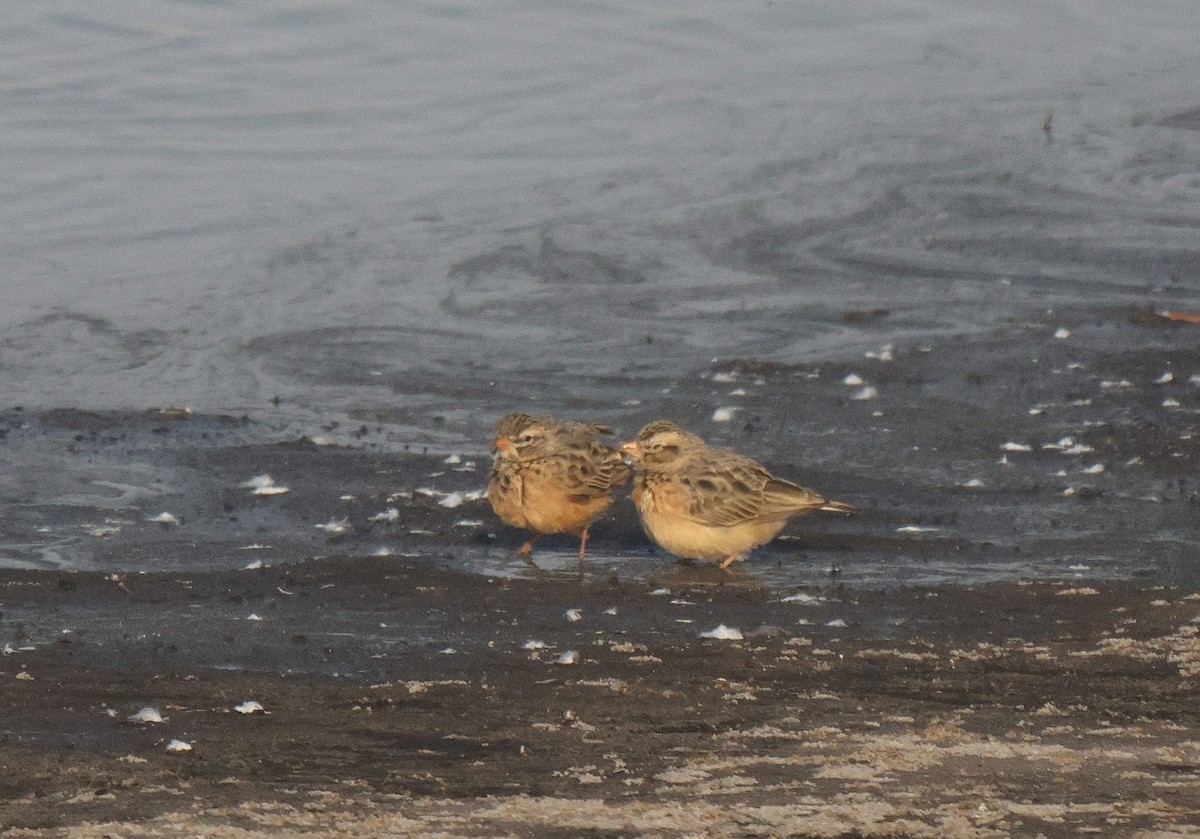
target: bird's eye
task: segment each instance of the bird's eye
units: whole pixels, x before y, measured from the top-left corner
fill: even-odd
[[[517,442],[526,445],[533,442],[534,438],[533,434],[529,432],[525,432],[517,438]]]

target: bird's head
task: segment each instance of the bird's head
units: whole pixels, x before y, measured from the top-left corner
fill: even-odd
[[[527,456],[532,452],[546,439],[549,429],[548,423],[541,418],[521,413],[511,413],[502,418],[498,424],[492,450],[496,458],[517,458]]]
[[[651,423],[643,428],[634,440],[622,444],[620,448],[622,452],[644,467],[648,468],[665,467],[677,459],[684,453],[705,445],[702,439],[669,421],[661,420]]]

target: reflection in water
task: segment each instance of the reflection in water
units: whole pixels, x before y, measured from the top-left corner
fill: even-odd
[[[443,567],[507,579],[578,579],[592,583],[615,579],[625,583],[644,582],[682,590],[715,587],[785,590],[800,588],[823,590],[841,586],[856,589],[958,585],[973,586],[1018,580],[1122,579],[1128,574],[1113,558],[1089,557],[1087,564],[1069,558],[1010,561],[981,557],[974,561],[921,558],[900,554],[883,558],[876,555],[831,555],[814,553],[804,556],[779,556],[770,551],[755,553],[749,560],[723,572],[711,563],[687,563],[668,556],[642,552],[630,555],[590,554],[582,565],[571,551],[539,551],[531,564],[511,551],[470,551],[439,562]]]
[[[61,550],[66,550],[76,540],[72,539],[63,539],[48,545],[40,543],[0,543],[0,568],[24,570],[64,570],[74,567],[74,563],[63,556]]]

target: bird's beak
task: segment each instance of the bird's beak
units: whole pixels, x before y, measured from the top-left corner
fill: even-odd
[[[619,450],[626,455],[636,460],[640,460],[641,456],[641,450],[637,441],[630,441],[620,445]]]
[[[493,447],[493,451],[498,451],[503,453],[507,453],[511,451],[513,447],[511,440],[507,437],[499,437],[494,442]]]

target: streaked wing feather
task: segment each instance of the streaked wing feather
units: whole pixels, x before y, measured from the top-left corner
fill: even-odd
[[[812,490],[782,479],[772,477],[767,483],[764,489],[765,506],[772,509],[794,511],[819,508],[826,503],[826,499],[818,493]]]
[[[679,478],[690,486],[693,501],[689,513],[691,518],[699,523],[711,526],[733,526],[755,520],[781,517],[818,507],[825,501],[819,494],[773,476],[755,461],[732,452],[721,452],[721,456],[702,468]]]
[[[690,518],[699,523],[710,526],[731,526],[758,518],[762,508],[762,492],[767,476],[752,463],[738,463],[726,460],[691,469],[677,477],[687,487],[691,501],[688,512]]]
[[[611,495],[615,489],[626,483],[630,479],[632,472],[621,453],[596,439],[594,430],[589,426],[581,426],[586,432],[581,431],[561,455],[555,458],[558,477],[568,494],[589,498]]]

